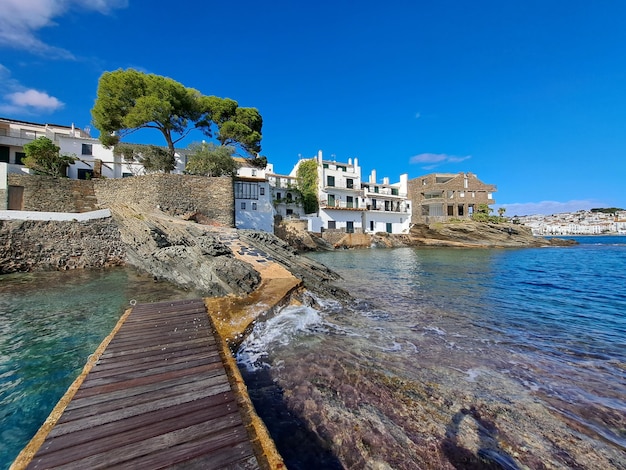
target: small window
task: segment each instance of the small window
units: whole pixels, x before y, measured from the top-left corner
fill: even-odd
[[[332,187],[336,186],[335,185],[335,177],[333,176],[327,176],[327,186]]]
[[[346,187],[349,189],[353,189],[354,185],[354,180],[352,179],[346,179]]]
[[[252,204],[252,210],[256,211],[257,209],[257,204],[258,203],[254,202]]]
[[[241,202],[241,206],[240,206],[242,210],[245,210],[246,208],[246,204],[245,202]]]
[[[464,191],[460,191],[459,196],[462,198],[466,197],[465,196],[465,192]]]
[[[262,196],[266,195],[265,194],[265,189],[264,187],[260,187],[259,190],[259,194]]]
[[[77,179],[82,180],[88,180],[93,178],[93,174],[94,174],[93,170],[89,169],[78,169],[77,172]]]
[[[293,210],[291,209],[287,209],[286,211],[286,215],[289,216],[293,215]]]
[[[256,169],[252,169],[252,176],[256,176],[257,175],[257,171]]]
[[[276,195],[277,200],[281,200],[282,196],[281,192],[277,192]]]
[[[83,143],[82,145],[82,149],[81,154],[84,155],[92,155],[92,144],[87,144]]]
[[[323,167],[324,169],[328,169],[329,167],[330,166],[326,163],[323,163]]]
[[[346,232],[349,233],[354,233],[354,222],[352,221],[347,221],[346,226]]]
[[[328,229],[335,229],[336,227],[336,221],[328,221]]]
[[[379,193],[379,188],[380,187],[376,186],[374,188],[374,193]]]
[[[397,196],[399,195],[399,191],[398,188],[391,188],[391,194]]]
[[[27,157],[25,156],[27,155],[23,152],[16,152],[15,155],[15,164],[22,165],[23,165],[23,158]]]
[[[489,200],[493,199],[493,195],[492,193],[488,193],[487,197]]]
[[[9,162],[10,148],[5,146],[0,146],[0,162],[10,163]]]

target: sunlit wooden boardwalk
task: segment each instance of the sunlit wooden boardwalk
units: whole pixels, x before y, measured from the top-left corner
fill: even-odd
[[[87,469],[112,468],[154,469],[167,468],[202,469],[225,468],[255,469],[259,466],[237,404],[235,393],[231,388],[210,323],[203,299],[136,305],[114,336],[26,467],[30,469],[57,468]]]

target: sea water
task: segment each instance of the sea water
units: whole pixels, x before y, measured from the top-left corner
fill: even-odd
[[[116,268],[107,270],[12,274],[0,276],[0,469],[8,468],[17,455],[33,436],[82,369],[89,357],[113,328],[132,300],[141,303],[195,296],[165,283],[156,282],[150,277],[140,275],[128,269]]]
[[[339,284],[356,298],[348,306],[315,297],[301,307],[292,306],[256,327],[237,354],[257,408],[267,424],[290,468],[600,468],[626,468],[626,237],[584,237],[577,246],[514,249],[409,248],[336,251],[309,255],[342,275]]]
[[[346,304],[309,295],[301,306],[289,306],[256,326],[237,354],[250,394],[290,468],[545,468],[626,468],[626,237],[585,237],[572,247],[517,249],[408,248],[335,251],[309,255],[342,274],[339,284],[355,297]],[[0,276],[0,469],[8,468],[133,299],[139,303],[196,296],[123,269]]]

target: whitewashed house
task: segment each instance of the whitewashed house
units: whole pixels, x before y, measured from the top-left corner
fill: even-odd
[[[408,232],[410,225],[410,203],[408,199],[408,174],[401,175],[399,183],[390,184],[389,179],[385,178],[380,182],[376,180],[376,172],[373,170],[368,181],[363,183],[361,175],[362,169],[357,158],[351,159],[344,163],[324,159],[321,149],[315,158],[318,172],[318,197],[319,209],[317,214],[306,214],[309,221],[309,231],[317,232],[336,230],[348,233],[373,233],[377,232],[398,233]],[[300,160],[292,172],[292,176],[297,175],[297,168],[305,160]]]
[[[235,158],[240,166],[234,179],[235,225],[237,229],[251,229],[274,233],[274,217],[275,213],[272,201],[272,194],[266,174],[272,172],[273,168],[271,164],[262,169],[252,166],[246,158]]]

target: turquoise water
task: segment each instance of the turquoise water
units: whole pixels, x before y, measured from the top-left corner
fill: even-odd
[[[272,385],[286,411],[252,391],[259,407],[276,409],[262,412],[290,468],[315,468],[309,457],[302,459],[292,438],[302,426],[312,429],[320,462],[329,457],[319,449],[331,449],[336,459],[327,468],[374,466],[383,461],[395,468],[502,468],[470,465],[473,452],[536,469],[548,464],[556,468],[626,468],[626,237],[580,237],[578,246],[523,249],[404,248],[336,251],[309,255],[342,274],[341,284],[358,299],[347,308],[319,299],[316,307],[290,307],[276,317],[258,325],[239,352],[238,359],[258,393]],[[491,429],[491,436],[473,436],[468,419],[479,429]],[[386,400],[380,400],[381,390],[387,390]],[[379,430],[374,436],[362,429]]]
[[[193,296],[167,284],[154,282],[151,278],[142,276],[125,269],[112,269],[104,271],[80,271],[6,275],[0,277],[0,469],[6,469],[43,423],[54,406],[83,368],[88,358],[112,329],[133,298],[139,303]]]
[[[385,468],[465,468],[471,446],[488,445],[491,453],[529,467],[626,469],[626,237],[585,237],[574,247],[502,250],[429,248],[348,250],[310,255],[342,274],[341,285],[351,291],[356,300],[348,306],[314,297],[308,306],[289,306],[272,318],[258,324],[238,353],[253,398],[290,468]],[[33,435],[104,337],[108,334],[132,299],[142,302],[195,296],[121,268],[107,271],[27,274],[0,276],[0,469],[5,469]],[[471,425],[498,432],[492,443],[484,436],[472,445]]]

